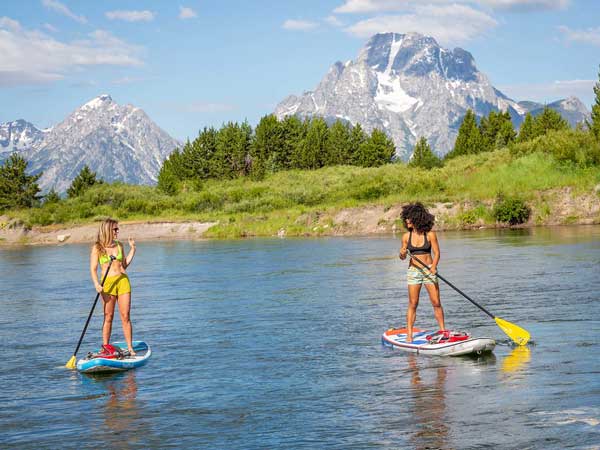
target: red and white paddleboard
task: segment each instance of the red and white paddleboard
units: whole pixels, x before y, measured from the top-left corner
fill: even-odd
[[[436,332],[414,328],[412,342],[406,342],[407,334],[406,328],[390,328],[382,334],[382,343],[387,346],[397,349],[418,354],[442,356],[457,356],[473,354],[477,355],[493,351],[496,343],[492,338],[474,338],[469,334],[461,332],[450,331]]]

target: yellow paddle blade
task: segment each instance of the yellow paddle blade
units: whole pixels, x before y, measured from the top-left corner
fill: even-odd
[[[497,317],[494,318],[494,319],[503,332],[509,336],[514,342],[521,346],[526,345],[530,338],[530,333],[524,329],[514,324]]]
[[[65,366],[66,368],[71,369],[75,369],[76,367],[76,357],[74,354],[70,359]]]

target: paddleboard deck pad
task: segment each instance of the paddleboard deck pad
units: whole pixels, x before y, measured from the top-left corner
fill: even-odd
[[[404,328],[390,328],[382,334],[382,344],[388,347],[414,353],[426,355],[445,356],[479,355],[485,353],[492,352],[496,344],[494,340],[490,338],[473,338],[469,333],[451,331],[435,332],[413,328],[413,337],[412,342],[406,342],[407,330]]]
[[[139,367],[145,364],[152,354],[150,347],[143,341],[133,341],[133,347],[136,355],[131,355],[127,352],[118,356],[112,355],[109,357],[104,357],[100,350],[95,353],[89,353],[85,358],[81,359],[77,362],[77,370],[83,373],[97,373],[116,372],[123,371]],[[117,342],[112,344],[115,348],[127,348],[126,342]]]

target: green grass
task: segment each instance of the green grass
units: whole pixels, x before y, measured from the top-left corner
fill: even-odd
[[[220,238],[259,235],[275,235],[280,228],[285,228],[287,235],[318,234],[327,232],[335,226],[330,217],[341,209],[369,204],[378,204],[388,208],[395,204],[418,200],[430,205],[437,202],[466,203],[474,206],[462,210],[458,216],[451,219],[458,225],[469,226],[481,221],[489,224],[493,219],[488,205],[500,193],[507,196],[517,196],[528,202],[538,202],[539,192],[569,186],[576,193],[587,192],[600,182],[600,169],[596,166],[582,166],[567,162],[558,162],[553,156],[538,152],[520,154],[503,149],[493,152],[456,158],[447,162],[445,167],[425,170],[398,163],[375,168],[344,166],[329,167],[312,171],[289,171],[273,174],[260,181],[242,178],[228,181],[210,180],[202,183],[199,190],[194,190],[192,182],[174,197],[163,194],[154,187],[119,184],[105,184],[91,188],[80,197],[24,210],[9,211],[6,215],[12,220],[20,220],[25,226],[90,223],[110,216],[122,220],[180,221],[184,220],[219,221],[218,225],[208,231],[207,236]],[[543,222],[544,217],[540,216],[535,221]]]

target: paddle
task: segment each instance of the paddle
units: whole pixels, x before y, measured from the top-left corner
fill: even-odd
[[[507,321],[495,316],[482,306],[480,305],[438,273],[436,273],[437,277],[439,278],[464,297],[484,312],[489,316],[494,319],[496,323],[502,330],[506,334],[516,343],[521,346],[526,345],[530,338],[530,333],[524,329]],[[430,270],[430,267],[428,266],[417,257],[408,252],[409,256],[417,261],[422,266]]]
[[[72,369],[76,368],[76,355],[79,349],[81,344],[94,311],[96,305],[100,295],[100,293],[97,293],[93,305],[89,314],[86,322],[73,355],[64,367]],[[105,281],[107,277],[112,263],[116,258],[111,255],[109,263],[104,276],[100,285],[103,286]]]

